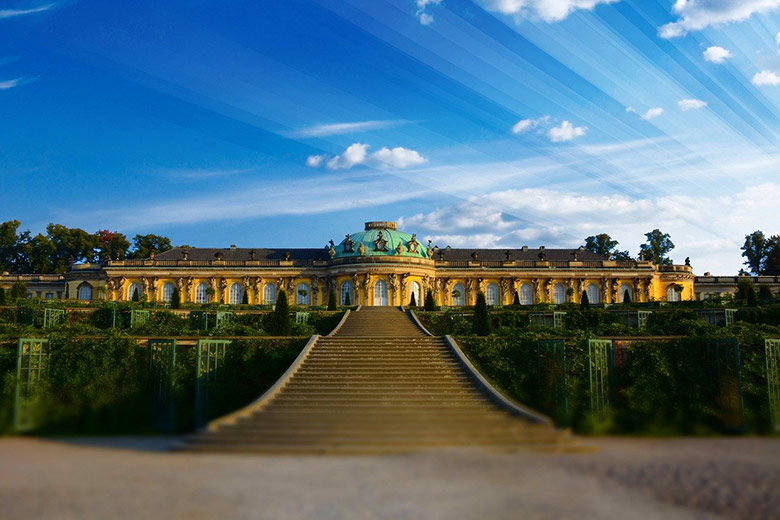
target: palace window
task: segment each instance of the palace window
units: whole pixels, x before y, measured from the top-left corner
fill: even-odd
[[[553,293],[552,298],[554,304],[562,304],[566,302],[566,290],[563,284],[557,283],[553,285]]]
[[[296,298],[295,300],[297,305],[309,305],[310,301],[310,286],[305,283],[299,283],[296,288]]]
[[[465,289],[463,285],[458,283],[453,287],[452,294],[452,306],[465,306]]]
[[[672,302],[676,302],[680,301],[680,292],[676,289],[675,285],[671,285],[667,290],[667,301]]]
[[[196,287],[195,298],[195,303],[208,303],[209,296],[208,293],[208,288],[209,288],[208,284],[204,282],[200,282]]]
[[[498,285],[493,283],[489,283],[486,288],[486,301],[487,305],[491,306],[500,305],[499,297],[499,293],[500,294]]]
[[[77,298],[80,300],[85,300],[87,301],[92,299],[92,289],[91,285],[85,284],[79,286],[77,293]]]
[[[171,282],[167,282],[163,284],[161,291],[161,300],[164,302],[171,302],[174,290],[174,286]]]
[[[137,291],[139,301],[141,299],[142,293],[140,284],[133,282],[128,286],[126,300],[132,302],[133,296]]]
[[[263,295],[262,304],[266,305],[276,304],[276,289],[275,285],[271,283],[266,283],[263,288]]]
[[[633,302],[634,300],[633,291],[630,285],[622,284],[619,290],[618,301],[622,303]]]
[[[243,288],[240,283],[234,282],[230,287],[229,294],[229,298],[228,303],[234,305],[240,304],[242,300],[243,294]]]
[[[596,304],[600,302],[599,290],[598,286],[594,284],[589,284],[586,289],[587,296],[590,304]]]
[[[384,306],[388,305],[388,291],[386,282],[382,280],[377,280],[374,286],[374,297],[373,306]]]
[[[355,304],[354,299],[354,295],[353,286],[350,281],[346,281],[342,283],[340,293],[340,305],[351,305]]]
[[[519,295],[519,300],[521,305],[529,305],[533,304],[533,290],[530,284],[525,283],[520,286]]]
[[[410,289],[409,302],[411,305],[411,299],[413,294],[415,301],[414,299],[416,305],[419,306],[423,305],[424,303],[421,298],[422,298],[421,293],[421,287],[419,283],[414,281],[409,285]]]

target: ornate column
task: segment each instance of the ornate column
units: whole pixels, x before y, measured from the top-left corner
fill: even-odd
[[[371,277],[370,273],[366,273],[364,277],[363,284],[365,296],[365,305],[369,305],[370,299],[370,291]]]
[[[477,292],[482,292],[486,297],[485,290],[485,283],[484,278],[479,277],[477,280],[476,286]]]
[[[649,302],[650,300],[651,302],[651,293],[652,277],[649,277],[645,278],[645,301]]]
[[[218,298],[220,303],[227,303],[228,299],[226,295],[227,281],[224,277],[219,279],[219,291]]]
[[[633,280],[633,297],[635,302],[640,302],[641,300],[640,283],[640,278],[636,277]]]
[[[472,305],[472,298],[474,290],[475,280],[472,278],[468,278],[466,281],[466,285],[465,287],[466,293],[464,296],[464,301],[466,306]]]
[[[192,294],[192,287],[194,283],[194,278],[190,276],[186,279],[185,284],[186,289],[185,296],[183,301],[188,302],[194,301],[194,298]]]
[[[552,284],[552,280],[548,278],[543,281],[543,293],[545,300],[546,303],[551,303],[552,301],[551,294]]]
[[[389,282],[389,286],[391,290],[391,296],[388,298],[390,306],[395,306],[396,304],[398,289],[398,276],[394,273],[390,273],[388,276]]]
[[[310,278],[311,290],[311,294],[310,305],[314,306],[318,305],[319,297],[318,299],[319,293],[319,277],[315,275]]]
[[[360,294],[360,289],[359,276],[357,272],[353,274],[352,278],[353,292],[351,298],[354,305],[361,305]]]
[[[501,301],[501,305],[511,304],[511,301],[507,302],[510,286],[510,280],[506,278],[500,278]]]
[[[623,303],[623,296],[620,292],[620,280],[616,278],[612,278],[612,303]]]
[[[532,304],[540,303],[539,297],[540,295],[540,281],[537,277],[532,280],[533,289],[533,293]]]
[[[575,282],[573,278],[566,278],[566,286],[567,290],[566,299],[567,302],[575,302],[575,295],[576,291],[574,287]],[[570,291],[573,294],[569,295]]]
[[[400,276],[400,299],[401,297],[400,305],[408,305],[411,297],[407,294],[409,273],[405,273]],[[418,306],[422,304],[419,302],[415,302]]]
[[[255,298],[254,303],[257,304],[262,304],[262,297],[263,279],[259,277],[255,277],[253,280],[254,298]]]
[[[180,302],[185,303],[187,302],[186,292],[186,280],[182,277],[176,277],[176,286],[179,293]]]
[[[448,278],[443,281],[444,297],[444,301],[443,305],[451,305],[451,298],[452,288],[454,284],[454,279]]]
[[[600,293],[601,291],[600,303],[608,303],[609,289],[609,282],[607,278],[603,277],[600,283]]]

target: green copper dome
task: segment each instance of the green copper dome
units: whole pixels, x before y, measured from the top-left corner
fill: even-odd
[[[332,246],[335,251],[333,259],[366,256],[397,256],[419,258],[428,258],[426,252],[427,246],[419,242],[415,236],[397,230],[397,224],[393,222],[366,222],[364,231],[348,234],[338,245]]]

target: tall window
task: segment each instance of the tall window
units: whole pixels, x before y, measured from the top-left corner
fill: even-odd
[[[91,285],[83,284],[78,288],[77,295],[78,300],[92,300],[92,289]]]
[[[465,289],[463,285],[458,283],[453,287],[452,294],[452,306],[461,306],[465,305]]]
[[[200,282],[196,287],[195,300],[196,303],[208,303],[208,284],[204,282]]]
[[[415,304],[421,307],[424,303],[421,298],[422,298],[421,293],[421,287],[419,283],[414,280],[410,285],[409,303],[411,303],[411,298],[413,294],[415,299]]]
[[[595,304],[599,303],[599,289],[597,285],[593,284],[589,284],[586,289],[586,293],[590,304]]]
[[[623,302],[633,302],[634,299],[633,291],[630,285],[622,284],[619,290],[618,301],[622,303]]]
[[[161,300],[164,302],[171,302],[174,290],[174,286],[171,282],[167,282],[162,285],[161,292]]]
[[[263,288],[263,296],[262,303],[266,305],[276,304],[276,287],[271,283],[266,283]]]
[[[519,295],[519,300],[521,305],[529,305],[533,304],[533,290],[531,284],[524,283],[520,286]]]
[[[489,283],[486,288],[486,301],[487,305],[492,306],[499,305],[499,294],[500,294],[498,285],[493,283]]]
[[[667,290],[667,301],[672,302],[676,302],[680,301],[680,292],[677,291],[674,285],[671,285]]]
[[[374,297],[373,306],[384,306],[388,305],[388,295],[387,284],[382,280],[377,280],[374,286]]]
[[[350,281],[346,281],[342,283],[340,293],[340,305],[355,305],[354,296],[353,286]]]
[[[566,291],[564,285],[559,283],[555,283],[553,287],[553,304],[561,304],[565,303],[566,299]]]
[[[308,284],[304,283],[299,283],[296,288],[296,298],[295,300],[297,305],[309,305],[310,301],[310,288]]]
[[[243,294],[243,286],[239,283],[235,282],[230,286],[229,293],[229,298],[228,303],[233,305],[240,304],[242,300]]]
[[[134,294],[137,292],[139,300],[141,299],[142,293],[140,284],[133,282],[128,286],[127,293],[126,297],[127,301],[132,301]]]

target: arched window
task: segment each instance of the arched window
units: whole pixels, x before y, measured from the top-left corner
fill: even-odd
[[[310,286],[305,283],[299,283],[296,288],[296,301],[295,299],[297,305],[309,305],[310,301]]]
[[[135,293],[137,293],[139,301],[142,295],[141,285],[133,281],[127,288],[127,293],[126,297],[127,301],[132,301]]]
[[[195,298],[195,303],[208,303],[209,296],[208,295],[208,284],[204,282],[200,282],[196,287]]]
[[[230,287],[229,292],[228,303],[233,305],[240,304],[242,300],[243,294],[243,288],[240,283],[234,282]]]
[[[276,286],[271,283],[266,283],[263,288],[263,293],[262,304],[267,305],[271,305],[276,303]]]
[[[519,300],[521,305],[529,305],[533,304],[533,290],[530,284],[524,283],[520,286],[519,295]]]
[[[77,296],[78,300],[87,300],[87,301],[92,299],[92,289],[91,285],[85,283],[78,287]]]
[[[166,282],[162,285],[161,292],[161,301],[166,302],[171,302],[174,290],[174,286],[171,282]]]
[[[465,289],[463,285],[459,283],[456,283],[452,290],[452,306],[461,306],[465,305]]]
[[[671,285],[667,290],[667,301],[672,302],[676,302],[680,301],[680,293],[675,285]]]
[[[500,305],[499,289],[498,285],[493,283],[489,283],[486,288],[486,292],[485,296],[487,305],[491,306]]]
[[[552,294],[554,304],[562,304],[566,302],[566,290],[563,284],[557,283],[553,285],[553,296]]]
[[[354,292],[352,283],[350,281],[346,281],[341,284],[340,299],[340,305],[355,305],[354,296]]]
[[[634,300],[633,290],[631,286],[624,284],[620,286],[618,298],[618,302],[624,303],[633,302]]]
[[[387,284],[382,280],[377,280],[374,286],[374,293],[373,306],[384,306],[388,305],[388,295]]]
[[[599,289],[597,285],[593,284],[589,284],[586,289],[587,296],[590,304],[595,304],[599,303]]]
[[[410,293],[409,298],[409,302],[411,305],[411,299],[413,294],[415,303],[418,306],[422,306],[424,303],[421,298],[421,287],[419,283],[415,281],[412,281],[409,287]]]

